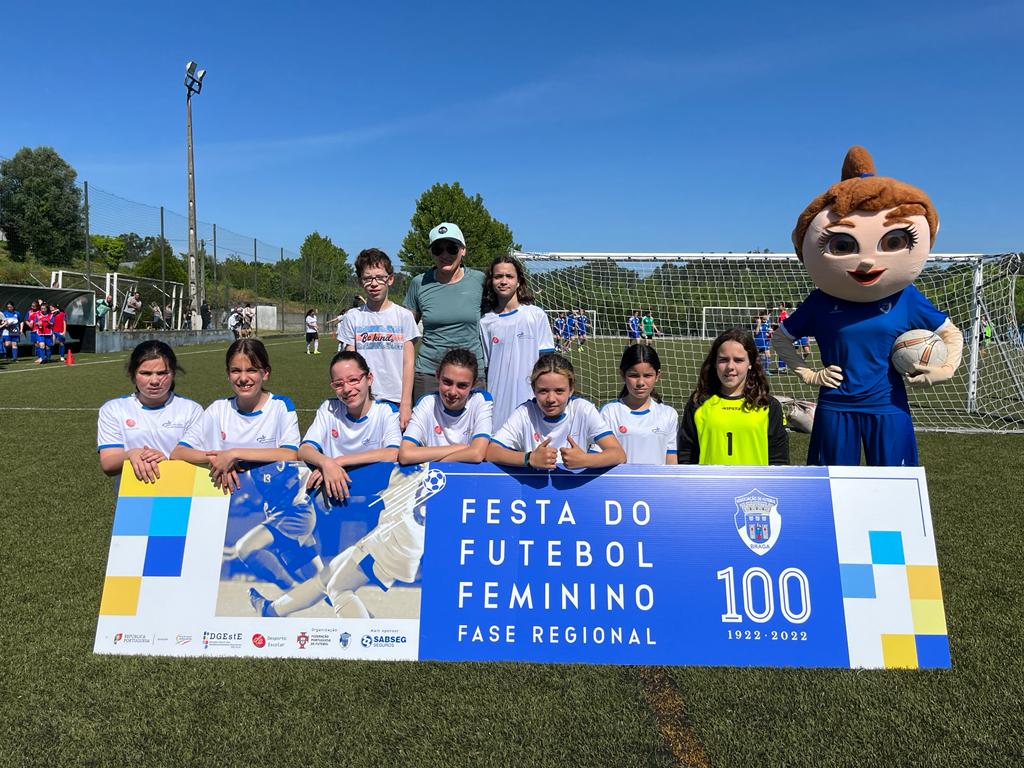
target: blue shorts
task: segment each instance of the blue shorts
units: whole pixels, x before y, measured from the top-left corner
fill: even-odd
[[[801,346],[810,346],[809,337],[803,336],[798,339],[795,343]]]
[[[30,334],[30,339],[32,344],[35,345],[38,341],[38,335],[35,331],[31,331]]]
[[[20,334],[10,334],[10,335],[2,337],[3,342],[11,342],[17,344],[20,340]]]
[[[53,335],[53,344],[60,344],[65,342],[64,334],[55,332]]]
[[[884,413],[826,410],[819,406],[815,413],[807,459],[808,465],[835,466],[856,466],[860,464],[862,445],[867,466],[917,466],[919,462],[916,442],[910,413],[897,409]]]
[[[52,346],[53,342],[53,338],[52,334],[37,334],[37,341],[47,347]]]

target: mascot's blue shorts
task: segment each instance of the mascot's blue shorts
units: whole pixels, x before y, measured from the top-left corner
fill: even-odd
[[[862,445],[867,466],[918,466],[918,453],[910,413],[896,409],[883,413],[826,410],[819,406],[815,413],[807,460],[808,465],[856,466],[860,464]]]

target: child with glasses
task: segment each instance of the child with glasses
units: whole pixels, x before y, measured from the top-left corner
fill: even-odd
[[[397,460],[401,438],[396,407],[389,403],[374,400],[371,388],[375,380],[365,359],[358,352],[346,350],[335,354],[330,367],[331,385],[337,395],[321,404],[299,448],[299,459],[316,468],[307,483],[310,488],[323,487],[327,498],[340,501],[349,498],[352,481],[345,467]],[[353,591],[369,581],[364,567],[373,567],[372,556],[368,565],[364,562],[366,552],[355,557],[359,543],[334,558],[328,566],[273,600],[253,588],[249,590],[249,601],[255,611],[264,617],[283,617],[316,605],[327,593],[330,597],[338,615],[368,617],[367,613]],[[354,583],[342,593],[331,591],[335,580]],[[407,579],[411,581],[415,574],[415,565]],[[375,535],[372,531],[362,542]],[[367,492],[356,487],[357,494]],[[423,545],[420,533],[419,551]],[[414,559],[418,566],[418,551]]]
[[[316,469],[311,478],[310,487],[324,486],[328,497],[341,500],[347,498],[350,479],[343,467],[380,462],[395,462],[398,456],[401,434],[397,407],[389,402],[375,400],[371,388],[376,380],[364,357],[358,352],[346,350],[335,354],[330,366],[330,383],[336,395],[321,404],[299,447],[298,457]]]
[[[412,312],[388,299],[389,290],[394,281],[394,272],[391,260],[385,252],[375,247],[361,251],[355,262],[356,275],[366,294],[366,302],[345,312],[338,326],[338,342],[343,349],[360,352],[373,372],[376,397],[397,406],[401,428],[405,430],[412,413],[412,396],[415,358],[414,341],[420,335]]]

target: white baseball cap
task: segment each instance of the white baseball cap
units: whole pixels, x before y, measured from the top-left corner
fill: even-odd
[[[430,245],[439,240],[452,240],[458,242],[464,247],[466,246],[465,240],[461,229],[455,224],[446,222],[442,222],[431,230],[429,234],[429,243]]]

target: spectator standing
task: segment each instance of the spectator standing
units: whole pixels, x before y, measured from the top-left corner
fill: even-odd
[[[138,316],[141,311],[143,306],[140,293],[136,291],[127,296],[124,307],[122,311],[123,319],[123,327],[127,330],[134,330],[137,326],[139,318]]]
[[[437,371],[446,352],[454,348],[466,348],[481,360],[483,355],[479,334],[480,311],[483,293],[484,276],[482,272],[466,268],[463,263],[467,250],[464,236],[457,224],[442,222],[429,232],[430,249],[436,266],[412,279],[406,296],[405,305],[423,325],[423,336],[416,360],[413,395],[414,402],[425,393],[438,391]]]
[[[113,296],[107,295],[96,303],[95,312],[96,321],[97,325],[100,330],[106,330],[106,318],[108,314],[113,308]]]
[[[164,328],[164,323],[162,311],[158,302],[152,302],[151,308],[152,318],[152,326],[154,330],[159,330]]]
[[[212,318],[211,308],[205,298],[200,307],[201,329],[206,330],[210,329]]]

